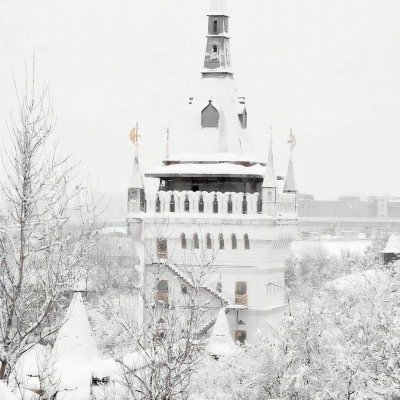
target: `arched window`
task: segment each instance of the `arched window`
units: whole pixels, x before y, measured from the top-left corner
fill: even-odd
[[[213,205],[213,213],[218,213],[219,207],[217,195],[214,196]]]
[[[207,233],[206,238],[206,245],[207,249],[212,249],[212,243],[211,234],[209,233]]]
[[[194,233],[193,238],[193,248],[195,249],[199,249],[199,237],[197,233]]]
[[[232,234],[231,237],[232,245],[232,249],[237,249],[237,239],[235,234]]]
[[[201,124],[202,128],[217,128],[219,124],[219,113],[217,109],[212,105],[212,101],[210,100],[208,105],[202,110],[201,115]]]
[[[215,20],[213,22],[213,33],[216,34],[218,33],[218,22],[219,21]]]
[[[182,233],[181,236],[181,245],[182,249],[186,249],[187,247],[187,242],[185,233]]]
[[[249,236],[250,235],[246,234],[244,236],[244,247],[247,251],[248,250],[250,249],[250,245]]]
[[[224,238],[222,233],[220,233],[219,236],[219,247],[221,250],[224,249],[225,245],[224,247]]]
[[[216,43],[215,43],[211,45],[210,52],[210,61],[214,63],[218,63],[219,61],[219,45]]]
[[[190,208],[190,204],[189,199],[187,194],[185,197],[184,206],[184,210],[185,212],[189,212]]]

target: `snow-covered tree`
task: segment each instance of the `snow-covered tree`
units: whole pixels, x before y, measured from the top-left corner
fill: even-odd
[[[93,209],[83,199],[86,191],[82,184],[77,184],[74,168],[69,157],[64,157],[59,150],[55,136],[52,105],[47,88],[38,92],[34,66],[31,74],[27,74],[21,90],[16,87],[18,107],[11,115],[9,125],[10,143],[2,155],[7,177],[1,185],[3,223],[0,228],[0,379],[7,379],[17,359],[35,344],[46,339],[58,329],[58,313],[63,297],[79,278],[98,234],[94,228]],[[71,221],[72,212],[77,218]]]

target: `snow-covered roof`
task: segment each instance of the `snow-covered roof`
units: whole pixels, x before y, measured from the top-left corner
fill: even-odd
[[[212,0],[211,3],[211,5],[209,15],[213,15],[218,16],[218,15],[227,16],[227,10],[226,1],[224,0]]]
[[[93,371],[102,363],[91,330],[84,304],[80,293],[75,293],[68,309],[64,323],[59,331],[51,356],[51,361],[54,372],[52,379],[57,384],[57,400],[90,400],[90,387],[92,380]]]
[[[192,161],[202,158],[211,158],[232,159],[232,154],[237,161],[243,158],[247,161],[259,162],[259,157],[254,156],[255,152],[250,132],[241,125],[238,115],[238,111],[241,107],[233,78],[229,75],[217,77],[214,70],[210,70],[213,74],[203,75],[199,82],[191,103],[172,125],[170,133],[170,147],[176,161],[187,159],[187,153],[191,154]],[[208,105],[210,100],[216,107],[220,114],[218,128],[201,128],[201,112]]]
[[[235,344],[231,336],[229,326],[224,308],[219,311],[216,322],[213,329],[211,337],[207,346],[208,353],[214,356],[230,356],[234,355],[237,351]]]
[[[210,163],[221,162],[244,163],[249,163],[253,164],[257,163],[262,165],[266,165],[265,160],[260,157],[260,156],[253,153],[240,154],[228,153],[182,153],[178,155],[174,154],[165,159],[164,163],[169,162],[192,163]],[[210,129],[209,127],[204,129]]]
[[[385,285],[388,279],[387,271],[377,270],[367,270],[365,271],[359,271],[342,277],[329,282],[325,286],[330,289],[338,291],[352,291],[367,287],[375,288],[380,285]]]
[[[383,249],[383,253],[391,253],[400,254],[400,234],[396,233],[392,233],[389,238],[386,245],[384,251]]]
[[[180,176],[184,177],[186,176],[190,177],[195,176],[195,177],[212,176],[228,176],[232,177],[236,176],[245,177],[254,177],[261,178],[264,176],[265,168],[260,164],[247,167],[242,165],[229,163],[214,163],[206,164],[185,163],[181,164],[176,164],[164,165],[150,171],[145,175],[148,177],[165,177]]]

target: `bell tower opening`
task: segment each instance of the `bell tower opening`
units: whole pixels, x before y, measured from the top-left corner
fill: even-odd
[[[219,21],[215,20],[213,22],[213,33],[216,34],[218,33],[218,22]]]

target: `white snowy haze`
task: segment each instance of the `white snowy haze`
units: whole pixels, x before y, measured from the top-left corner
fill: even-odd
[[[298,190],[326,198],[346,193],[400,194],[400,156],[400,0],[230,0],[228,4],[231,16],[232,59],[239,95],[246,96],[250,127],[259,152],[266,160],[270,127],[273,126],[278,172],[285,173],[288,154],[287,141],[290,127],[298,138],[294,158]],[[209,0],[0,0],[0,134],[6,136],[6,119],[14,103],[13,70],[17,81],[22,81],[24,62],[30,63],[34,52],[39,77],[49,83],[57,119],[57,131],[67,150],[72,151],[99,190],[110,192],[126,191],[133,150],[128,138],[130,130],[138,120],[141,137],[140,156],[143,171],[158,164],[165,153],[165,132],[168,125],[174,135],[174,122],[184,108],[200,75],[204,53]]]

